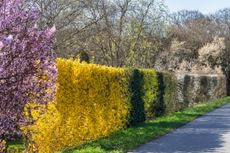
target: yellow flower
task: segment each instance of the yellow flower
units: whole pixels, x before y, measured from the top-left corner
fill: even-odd
[[[44,108],[32,111],[32,115],[37,121],[34,125],[22,128],[25,133],[30,133],[32,142],[35,142],[39,153],[51,153],[62,150],[66,148],[76,146],[101,137],[106,136],[122,128],[126,125],[129,114],[129,106],[128,101],[124,93],[124,80],[126,82],[125,69],[102,66],[92,64],[80,63],[77,61],[62,59],[57,59],[58,73],[58,78],[56,102],[50,103],[47,110]],[[31,104],[29,107],[36,107]],[[39,111],[46,111],[42,113]]]

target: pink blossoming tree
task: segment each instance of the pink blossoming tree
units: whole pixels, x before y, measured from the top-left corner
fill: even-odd
[[[56,89],[55,88],[56,74],[57,72],[55,64],[55,58],[52,52],[52,48],[54,43],[54,37],[55,27],[48,29],[40,30],[37,25],[39,18],[38,13],[33,9],[25,7],[25,0],[0,0],[0,150],[3,150],[3,140],[8,140],[21,135],[19,128],[22,125],[33,124],[27,121],[23,113],[25,106],[29,103],[35,103],[45,105],[54,98]],[[46,92],[48,88],[50,92]],[[40,81],[45,79],[47,81]]]

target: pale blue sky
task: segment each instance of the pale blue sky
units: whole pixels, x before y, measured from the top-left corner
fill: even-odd
[[[168,7],[171,13],[174,12],[185,9],[190,10],[198,10],[203,13],[206,14],[213,13],[218,10],[221,9],[228,7],[230,7],[230,0],[165,0],[165,3]]]

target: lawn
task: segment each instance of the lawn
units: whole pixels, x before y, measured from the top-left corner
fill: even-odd
[[[133,149],[141,145],[168,133],[192,121],[198,117],[229,103],[230,103],[230,96],[222,99],[217,100],[211,103],[209,102],[204,103],[195,105],[189,108],[187,108],[181,111],[164,116],[160,117],[138,125],[127,129],[121,130],[109,136],[87,144],[68,150],[61,152],[64,153],[123,153]],[[11,144],[9,148],[22,148],[22,144],[18,142],[17,143]]]

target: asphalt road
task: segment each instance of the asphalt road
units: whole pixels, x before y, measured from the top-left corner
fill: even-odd
[[[225,106],[205,115],[186,125],[180,128],[173,132],[162,137],[147,144],[141,146],[135,150],[129,153],[230,153],[230,104]]]

